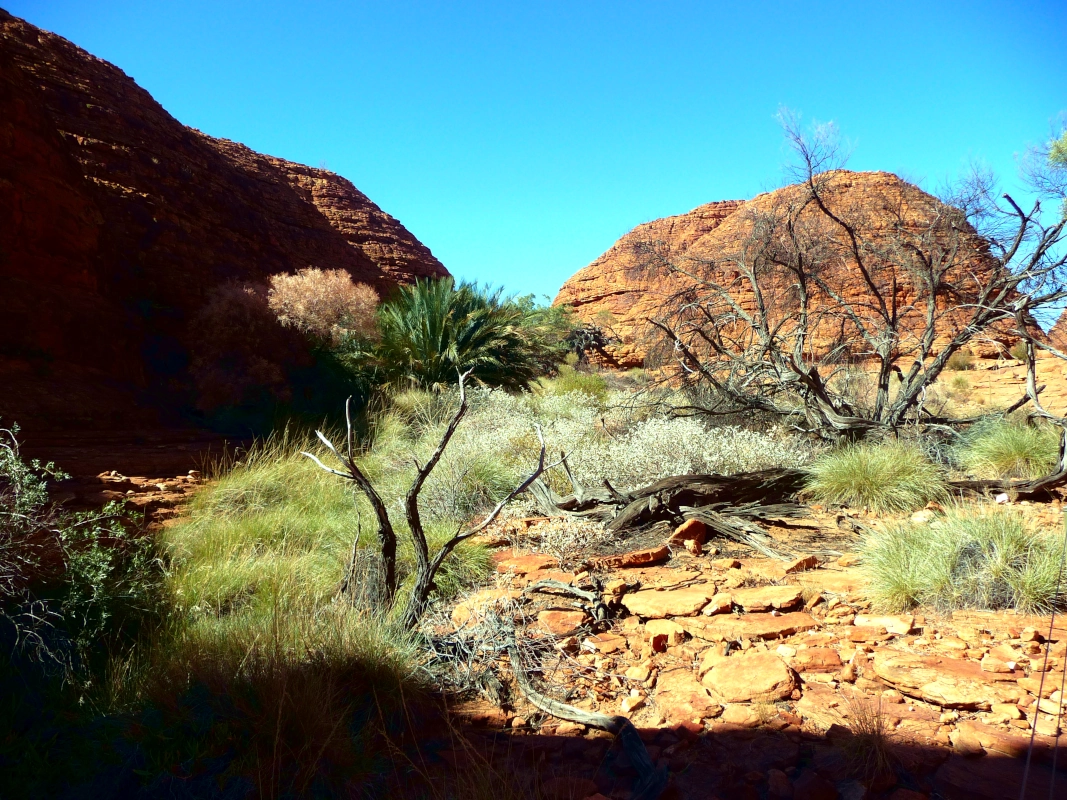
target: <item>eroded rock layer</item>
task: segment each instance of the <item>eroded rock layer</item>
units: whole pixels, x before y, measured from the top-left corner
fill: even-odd
[[[381,292],[417,277],[448,275],[444,267],[412,234],[341,176],[257,153],[237,143],[210,137],[181,124],[121,70],[66,41],[0,10],[0,306],[0,416],[44,429],[61,424],[104,426],[159,423],[159,411],[196,403],[186,371],[190,362],[190,324],[216,289],[227,282],[264,283],[270,275],[312,266],[345,270]]]
[[[699,298],[698,280],[709,280],[728,288],[739,306],[751,312],[756,308],[753,293],[735,266],[740,253],[750,253],[754,225],[781,218],[790,207],[809,237],[826,227],[820,244],[828,271],[823,275],[836,292],[862,309],[871,303],[857,269],[839,266],[851,263],[840,240],[844,238],[810,203],[803,204],[804,189],[792,185],[745,201],[710,203],[683,214],[640,225],[620,239],[609,251],[570,278],[563,286],[554,303],[570,305],[580,319],[606,328],[619,340],[607,349],[614,367],[641,367],[659,339],[647,320],[663,318],[668,309],[694,287]],[[829,176],[822,191],[834,214],[843,214],[861,230],[874,258],[892,258],[895,231],[905,231],[916,237],[937,219],[943,208],[936,198],[890,173],[838,171]],[[895,292],[905,332],[921,333],[925,321],[917,287],[908,282],[906,270],[892,268],[901,281],[887,279],[886,297]],[[960,238],[962,251],[949,277],[960,276],[959,285],[973,288],[973,277],[988,268],[980,237],[966,230]],[[859,336],[841,329],[840,315],[828,315],[810,329],[815,352]],[[1012,340],[1004,331],[987,331],[972,343],[979,356],[1006,352]],[[944,339],[965,321],[965,315],[939,303],[939,339]],[[787,303],[777,310],[769,306],[768,316],[773,320],[793,313]],[[786,287],[768,287],[764,291],[784,298],[791,294]],[[965,304],[967,298],[954,298],[951,303]],[[682,269],[673,271],[666,266],[668,262]],[[816,308],[821,299],[813,295]]]

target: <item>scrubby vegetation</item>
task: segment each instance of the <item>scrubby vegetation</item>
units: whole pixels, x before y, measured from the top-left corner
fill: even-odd
[[[947,611],[955,608],[996,609],[1012,608],[1029,613],[1049,613],[1066,576],[1061,573],[1063,534],[1036,530],[1015,511],[1001,508],[956,506],[930,524],[912,523],[891,525],[882,533],[870,537],[865,548],[865,564],[869,573],[871,598],[887,611],[903,611],[923,604]]]
[[[914,444],[896,441],[854,444],[827,453],[817,458],[809,468],[808,494],[818,501],[829,504],[844,504],[876,511],[911,511],[924,506],[931,501],[944,500],[947,496],[944,471],[928,459],[923,451]]]
[[[1024,419],[996,417],[988,418],[973,426],[963,434],[961,442],[953,452],[963,470],[982,478],[1014,478],[1033,479],[1049,473],[1058,459],[1059,431],[1057,427],[1041,421],[1029,422]]]

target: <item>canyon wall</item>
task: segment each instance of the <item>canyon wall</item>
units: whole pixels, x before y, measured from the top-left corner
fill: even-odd
[[[53,34],[0,11],[0,417],[38,429],[74,425],[101,428],[185,424],[198,406],[197,388],[189,373],[196,346],[198,317],[222,286],[266,282],[271,275],[305,268],[342,269],[384,294],[398,283],[449,274],[428,248],[351,184],[339,175],[261,154],[235,142],[214,138],[181,124],[121,70]],[[296,353],[298,364],[280,363],[280,371],[308,367],[308,353]]]

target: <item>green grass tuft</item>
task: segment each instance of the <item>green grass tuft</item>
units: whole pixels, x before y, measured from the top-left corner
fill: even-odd
[[[606,379],[598,373],[579,370],[568,364],[561,364],[558,369],[558,375],[553,378],[542,378],[538,385],[541,391],[546,394],[561,396],[576,392],[583,394],[600,403],[606,402],[609,391]]]
[[[1051,610],[1056,593],[1063,542],[1062,535],[1034,530],[1018,513],[995,507],[964,508],[958,507],[930,525],[908,524],[890,526],[885,532],[870,536],[865,544],[864,561],[873,602],[887,611],[900,611],[926,604],[945,611],[958,608],[993,609],[1015,609],[1024,613],[1046,613]]]
[[[985,478],[1014,478],[1031,479],[1044,476],[1054,468],[1058,457],[1059,433],[1056,427],[1043,423],[1031,424],[1015,419],[991,418],[973,426],[965,435],[961,443],[955,450],[956,461],[969,473]]]
[[[921,450],[911,445],[897,442],[851,445],[828,453],[816,459],[807,470],[809,476],[805,490],[808,495],[824,503],[865,507],[876,512],[909,511],[924,507],[929,501],[942,500],[946,497],[945,479],[941,470],[927,459]]]

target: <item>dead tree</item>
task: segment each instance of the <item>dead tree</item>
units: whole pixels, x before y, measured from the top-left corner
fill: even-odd
[[[541,446],[538,464],[532,473],[509,493],[481,522],[468,528],[460,527],[435,553],[431,554],[419,507],[419,495],[425,483],[440,460],[468,409],[466,382],[470,375],[470,370],[459,376],[460,404],[448,424],[435,450],[423,466],[415,460],[416,474],[405,496],[404,503],[405,518],[415,551],[416,567],[414,582],[401,622],[405,628],[413,628],[420,620],[435,587],[434,580],[443,562],[457,546],[486,529],[495,520],[506,505],[529,487],[545,471],[545,448],[541,430],[537,431]],[[397,537],[387,507],[372,483],[357,463],[350,411],[346,405],[347,436],[345,453],[341,453],[321,431],[316,431],[317,436],[341,464],[342,470],[325,465],[316,455],[309,452],[301,452],[325,471],[343,478],[364,494],[370,503],[378,521],[378,540],[384,575],[383,597],[387,608],[394,606],[397,587],[396,555]]]
[[[716,258],[674,254],[660,242],[645,242],[637,248],[640,267],[671,278],[676,288],[662,315],[648,320],[660,339],[673,379],[708,389],[711,399],[693,409],[708,414],[762,413],[792,420],[799,428],[829,438],[856,438],[928,419],[927,392],[958,350],[984,336],[1011,336],[1017,320],[1035,336],[1034,313],[1067,296],[1063,254],[1056,255],[1063,236],[1063,225],[1040,228],[1035,212],[1024,213],[1005,195],[1016,214],[1013,227],[992,239],[976,230],[975,183],[942,202],[891,176],[879,177],[885,191],[852,192],[857,175],[840,169],[844,162],[831,137],[806,138],[790,118],[785,133],[800,159],[796,184],[748,203],[739,213],[733,242]]]

